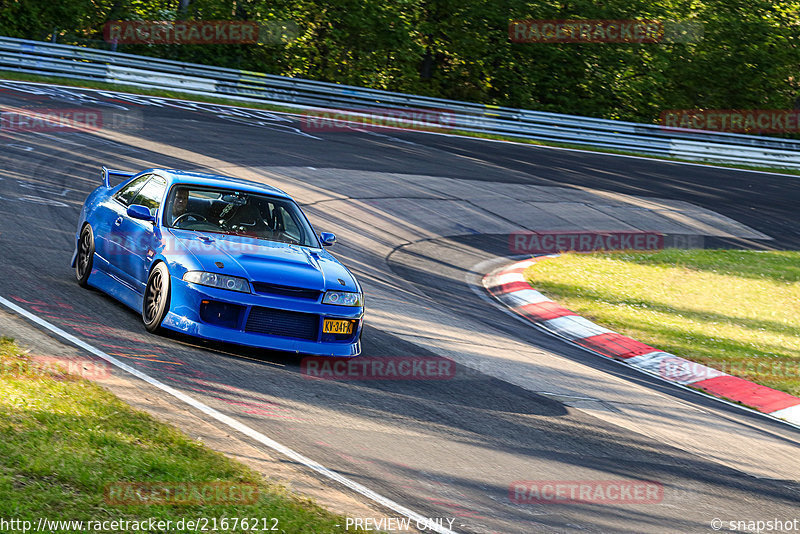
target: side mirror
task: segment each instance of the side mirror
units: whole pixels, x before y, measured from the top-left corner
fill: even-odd
[[[319,236],[321,242],[323,246],[331,246],[335,243],[336,239],[335,234],[327,232],[322,232]]]
[[[128,207],[127,211],[127,215],[132,218],[151,222],[155,222],[155,217],[153,216],[148,208],[142,205],[133,204]]]

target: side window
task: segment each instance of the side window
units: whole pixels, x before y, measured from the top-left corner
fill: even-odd
[[[146,174],[135,179],[125,186],[115,195],[115,199],[122,203],[123,205],[127,206],[131,204],[131,202],[142,186],[153,174]]]
[[[155,217],[160,206],[166,187],[166,180],[160,176],[153,175],[151,180],[144,185],[131,203],[142,205],[148,208],[153,216]]]

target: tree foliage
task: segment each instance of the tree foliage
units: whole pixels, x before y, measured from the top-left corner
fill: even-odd
[[[288,38],[250,45],[119,45],[120,51],[271,73],[499,105],[625,120],[652,121],[665,109],[792,109],[799,100],[797,74],[800,63],[800,0],[540,0],[189,0],[61,0],[55,3],[38,0],[0,0],[0,34],[49,41],[55,31],[58,42],[101,46],[103,24],[109,20],[250,20],[266,23],[290,22],[295,29]],[[508,38],[509,21],[524,19],[643,19],[702,22],[703,36],[692,42],[664,43],[594,43],[576,44],[512,43]]]

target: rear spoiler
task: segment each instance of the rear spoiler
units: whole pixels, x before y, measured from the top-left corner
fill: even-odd
[[[136,173],[129,172],[116,170],[111,170],[104,166],[102,166],[102,174],[104,187],[110,188],[110,183],[109,179],[111,175],[125,177],[127,178],[132,176]]]

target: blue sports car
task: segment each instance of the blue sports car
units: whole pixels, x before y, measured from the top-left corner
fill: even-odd
[[[134,174],[103,168],[103,184],[89,195],[81,210],[72,262],[80,286],[93,286],[140,312],[146,329],[154,333],[163,327],[202,338],[307,354],[347,357],[360,355],[364,307],[363,290],[351,272],[323,248],[334,244],[335,236],[329,233],[316,234],[299,206],[284,192],[268,185],[224,176],[174,170],[150,169]],[[111,187],[109,176],[123,177],[122,184]]]

